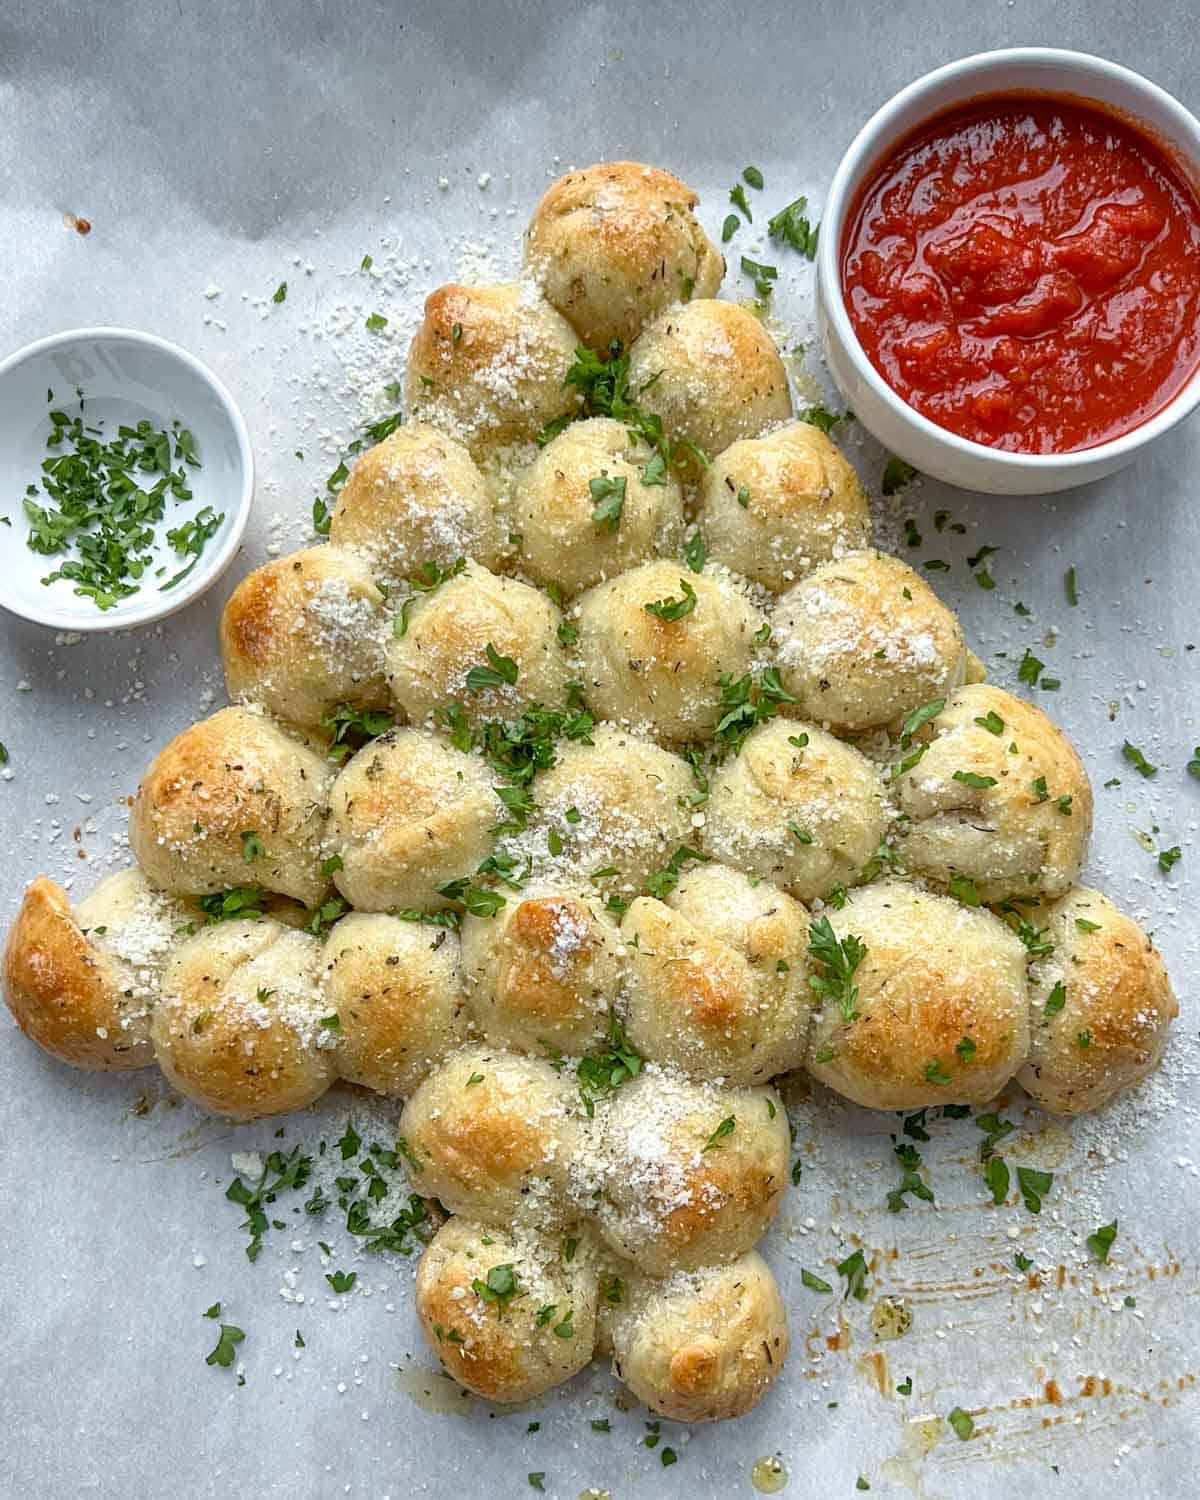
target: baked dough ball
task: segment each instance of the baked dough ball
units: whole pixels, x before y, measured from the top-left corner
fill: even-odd
[[[1084,861],[1092,824],[1093,799],[1087,773],[1068,739],[1044,712],[999,688],[974,683],[950,693],[941,712],[918,731],[915,742],[926,746],[920,760],[894,782],[901,809],[910,821],[901,853],[906,870],[945,885],[956,878],[970,880],[982,902],[998,902],[1014,896],[1061,895],[1071,886]]]
[[[491,1402],[510,1403],[532,1400],[574,1376],[590,1362],[595,1348],[598,1283],[596,1268],[586,1240],[579,1238],[568,1261],[563,1238],[511,1232],[462,1217],[451,1217],[424,1250],[416,1271],[416,1306],[428,1342],[454,1380]],[[497,1301],[493,1288],[501,1287],[503,1298]]]
[[[410,346],[405,383],[405,408],[411,418],[427,422],[463,443],[478,464],[499,456],[504,449],[533,443],[548,424],[576,410],[579,394],[564,382],[578,342],[572,326],[529,284],[472,287],[452,284],[439,288],[426,299],[423,317]]]
[[[611,1247],[650,1276],[670,1276],[674,1271],[731,1261],[751,1248],[767,1229],[781,1201],[789,1170],[789,1134],[786,1114],[777,1095],[770,1088],[729,1088],[689,1081],[654,1064],[646,1064],[639,1074],[595,1107],[601,1130],[597,1182],[589,1176],[586,1164],[574,1174],[578,1187],[600,1189],[594,1212]]]
[[[229,698],[259,703],[275,716],[314,728],[342,702],[361,708],[385,708],[390,700],[383,672],[384,600],[364,559],[339,547],[323,545],[305,549],[271,561],[245,575],[228,599],[220,620],[220,644]]]
[[[636,162],[604,162],[561,177],[544,192],[526,233],[526,262],[550,302],[571,322],[584,345],[603,352],[615,339],[630,345],[647,321],[674,303],[715,296],[724,273],[724,260],[694,216],[698,195],[668,172]]]
[[[635,900],[623,920],[621,934],[629,946],[630,977],[625,1005],[627,1034],[643,1056],[700,1078],[720,1078],[733,1084],[757,1084],[803,1063],[812,1006],[807,978],[808,916],[800,904],[775,887],[718,864],[689,867],[665,902],[646,897]]]
[[[725,1266],[709,1267],[673,1276],[665,1283],[641,1276],[632,1281],[628,1300],[613,1316],[614,1371],[641,1401],[666,1419],[683,1422],[713,1421],[743,1415],[756,1405],[781,1371],[791,1346],[786,1313],[774,1275],[759,1254],[750,1251]]]
[[[65,889],[43,876],[30,883],[9,933],[4,955],[4,989],[8,1006],[22,1031],[50,1054],[75,1066],[91,1070],[129,1070],[154,1062],[149,1039],[149,1014],[158,996],[162,965],[192,915],[183,904],[152,889],[139,869],[131,869],[109,876],[73,910]]]
[[[551,1049],[573,1056],[585,1052],[602,1038],[625,972],[620,935],[596,891],[565,890],[537,893],[526,889],[519,897],[509,896],[507,906],[493,918],[466,916],[462,928],[462,948],[469,1008],[475,1028],[492,1043],[540,1055]]]
[[[131,808],[128,842],[150,882],[171,894],[199,896],[238,886],[255,885],[293,898],[312,908],[328,893],[329,880],[321,871],[323,838],[333,772],[325,759],[262,713],[234,705],[188,727],[158,753],[143,776]]]
[[[796,422],[763,436],[735,442],[712,460],[700,483],[698,520],[710,558],[774,591],[783,590],[821,563],[870,545],[872,530],[867,497],[851,464],[827,435],[810,423]]]
[[[640,888],[650,874],[664,867],[677,849],[688,842],[692,830],[688,796],[696,789],[688,765],[677,756],[616,726],[600,723],[592,729],[591,743],[559,741],[555,764],[535,778],[531,788],[535,806],[528,833],[518,843],[522,855],[534,860],[534,874],[546,879],[580,878],[602,869],[616,869],[612,882],[619,889]],[[547,851],[550,841],[562,851],[556,857]]]
[[[858,991],[852,1020],[847,1021],[837,998],[825,998],[816,1016],[810,1044],[809,1070],[822,1082],[862,1106],[900,1111],[953,1102],[980,1104],[990,1101],[1019,1068],[1027,1052],[1029,1002],[1024,944],[995,915],[895,880],[883,880],[851,892],[843,908],[823,914],[843,946],[853,934],[867,949],[851,978]]]
[[[337,777],[330,792],[329,846],[343,861],[333,876],[338,889],[354,908],[378,912],[399,909],[433,910],[450,904],[436,887],[474,872],[493,847],[493,827],[502,809],[480,758],[459,751],[441,737],[424,730],[407,728],[388,731],[355,754]]]
[[[446,929],[410,922],[388,915],[354,911],[335,924],[325,941],[321,957],[326,1010],[339,1018],[337,1062],[340,1077],[390,1097],[407,1097],[466,1037],[467,1029],[458,935]]]
[[[774,881],[802,901],[826,897],[835,886],[856,884],[885,837],[888,821],[882,780],[876,766],[857,750],[812,725],[777,718],[750,731],[737,756],[727,760],[712,776],[702,839],[706,852],[759,878]]]
[[[512,528],[521,535],[520,569],[537,583],[555,586],[569,597],[605,578],[612,578],[653,555],[679,553],[685,528],[679,481],[624,424],[605,417],[574,423],[552,440],[515,482],[511,512]],[[620,506],[609,521],[594,519],[597,510]],[[647,472],[653,483],[643,482]]]
[[[578,1145],[578,1097],[573,1075],[558,1072],[547,1062],[479,1044],[458,1051],[420,1085],[403,1109],[399,1128],[420,1167],[416,1184],[423,1195],[437,1197],[451,1213],[461,1213],[498,1226],[510,1226],[520,1213],[532,1224],[552,1219],[559,1213],[561,1196]]]
[[[430,593],[418,596],[409,608],[404,636],[393,636],[387,647],[388,681],[396,701],[413,722],[422,723],[454,700],[470,718],[515,717],[530,702],[558,706],[565,699],[571,666],[557,636],[561,613],[542,591],[469,562],[466,569]],[[492,667],[487,647],[516,663],[517,681],[471,689],[471,669]]]
[[[411,421],[360,455],[340,493],[330,521],[330,541],[335,545],[355,548],[366,557],[377,576],[392,584],[415,575],[430,561],[445,567],[465,556],[491,568],[501,557],[501,535],[495,507],[483,476],[462,444],[427,424]]]
[[[896,725],[916,708],[962,684],[968,675],[968,653],[958,620],[911,567],[888,555],[867,549],[824,564],[780,597],[772,619],[773,641],[784,687],[798,700],[795,713],[843,733],[856,733],[887,725]]]
[[[1141,927],[1097,891],[1077,886],[1056,902],[1030,913],[1031,920],[1047,926],[1053,951],[1033,966],[1029,1057],[1017,1075],[1017,1080],[1044,1109],[1058,1115],[1072,1115],[1100,1108],[1121,1091],[1140,1081],[1158,1066],[1166,1046],[1169,1025],[1179,1010],[1161,957]]]
[[[737,303],[703,299],[667,309],[648,325],[630,350],[630,386],[641,409],[660,416],[669,440],[689,443],[710,461],[737,440],[756,437],[772,426],[791,419],[793,412],[786,373],[776,345],[759,319]],[[704,464],[687,448],[679,456],[687,461],[684,472],[698,479]]]
[[[320,1022],[329,1013],[320,989],[320,942],[309,934],[265,918],[232,920],[203,928],[174,951],[164,970],[161,997],[152,1017],[151,1032],[157,1061],[168,1080],[185,1095],[213,1113],[239,1120],[252,1120],[304,1108],[322,1095],[336,1077],[336,1032]]]
[[[588,591],[579,601],[579,648],[586,699],[598,717],[648,728],[667,741],[684,742],[711,737],[722,714],[720,679],[724,673],[738,679],[750,671],[756,633],[767,622],[732,577],[719,569],[696,575],[679,561],[650,561]],[[645,607],[667,600],[688,602],[690,591],[696,598],[691,610],[679,618],[666,620]]]

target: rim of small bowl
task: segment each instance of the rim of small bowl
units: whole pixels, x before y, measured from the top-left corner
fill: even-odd
[[[1044,475],[1058,469],[1102,466],[1126,458],[1173,427],[1200,404],[1200,366],[1160,410],[1129,432],[1094,446],[1053,454],[1014,453],[970,440],[934,423],[900,397],[871,363],[860,343],[845,306],[841,280],[841,245],[847,209],[867,172],[922,121],[918,119],[897,126],[897,121],[929,94],[950,81],[964,83],[962,103],[988,94],[986,80],[998,71],[1017,65],[1056,67],[1074,73],[1080,83],[1079,101],[1107,102],[1086,92],[1086,85],[1098,79],[1118,79],[1173,120],[1175,138],[1165,142],[1150,121],[1135,114],[1126,117],[1186,169],[1193,190],[1200,198],[1200,121],[1169,92],[1128,67],[1088,53],[1046,47],[1016,47],[973,54],[937,68],[913,81],[883,104],[863,125],[838,163],[826,202],[818,248],[818,281],[824,309],[856,371],[899,420],[912,424],[922,437],[975,462],[989,461],[1006,471]],[[930,109],[922,118],[933,119],[956,106],[944,103]],[[1070,85],[1046,92],[1072,97]],[[1022,92],[1000,88],[993,93]]]
[[[138,604],[134,595],[128,608],[96,613],[95,618],[64,614],[51,607],[39,609],[13,599],[0,583],[0,605],[14,615],[48,628],[81,633],[102,633],[149,624],[179,612],[219,579],[239,548],[252,508],[255,474],[254,458],[247,425],[233,396],[217,375],[200,359],[181,346],[152,333],[117,325],[89,325],[51,334],[31,342],[0,360],[0,381],[25,361],[61,347],[99,339],[122,340],[157,350],[189,368],[212,390],[234,435],[241,469],[241,481],[236,510],[223,541],[211,555],[203,555],[194,572],[170,597],[156,594]]]

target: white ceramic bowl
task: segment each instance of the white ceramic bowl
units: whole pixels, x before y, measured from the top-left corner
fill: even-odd
[[[846,218],[864,181],[903,138],[933,116],[978,97],[1006,93],[1047,93],[1100,102],[1139,126],[1168,154],[1191,183],[1200,182],[1200,122],[1165,91],[1124,67],[1093,56],[1048,48],[1013,48],[972,56],[933,70],[898,93],[865,124],[842,159],[833,180],[822,219],[817,261],[817,321],[831,374],[857,417],[884,446],[927,474],[965,488],[996,494],[1039,494],[1077,486],[1118,470],[1200,404],[1200,372],[1195,373],[1159,413],[1126,435],[1090,448],[1059,455],[1032,455],[998,451],[942,429],[906,404],[871,364],[856,337],[842,298],[840,259]]]
[[[64,631],[106,631],[147,623],[177,611],[216,581],[237,550],[251,508],[254,478],[253,456],[245,423],[229,392],[211,371],[183,349],[153,335],[126,329],[98,327],[65,332],[32,343],[0,363],[0,473],[5,476],[0,513],[9,523],[0,578],[0,605],[23,618]],[[137,592],[103,611],[90,599],[76,595],[71,581],[40,582],[71,554],[35,554],[24,542],[30,528],[23,508],[26,486],[41,479],[50,424],[47,391],[54,391],[53,406],[72,416],[78,409],[77,387],[85,392],[85,419],[103,419],[103,436],[115,435],[118,424],[148,419],[158,428],[169,428],[174,418],[192,433],[201,467],[187,470],[194,499],[179,502],[168,494],[153,558]],[[206,504],[225,517],[186,579],[165,592],[161,585],[187,564],[165,540],[166,531],[194,517]],[[54,504],[40,491],[33,503],[45,506]]]

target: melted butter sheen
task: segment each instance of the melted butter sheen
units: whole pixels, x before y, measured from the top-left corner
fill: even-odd
[[[777,1494],[784,1490],[789,1481],[789,1474],[781,1459],[776,1456],[766,1456],[757,1460],[752,1466],[751,1477],[754,1488],[762,1494]]]

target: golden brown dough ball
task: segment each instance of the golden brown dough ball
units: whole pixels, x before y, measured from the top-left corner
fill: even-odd
[[[207,895],[234,886],[256,885],[315,907],[328,891],[329,879],[320,871],[332,769],[321,756],[261,712],[238,706],[225,708],[186,729],[160,751],[144,774],[130,812],[129,845],[150,882],[176,895]]]
[[[591,743],[559,741],[555,765],[535,777],[531,790],[535,806],[528,834],[508,845],[534,861],[534,874],[546,880],[594,875],[598,870],[616,870],[616,875],[602,878],[598,889],[639,889],[650,874],[664,867],[678,847],[687,843],[692,833],[689,798],[695,787],[689,767],[680,757],[613,725],[600,723],[591,731]],[[548,852],[549,841],[561,851],[557,856]]]
[[[492,568],[502,554],[500,526],[485,479],[463,445],[430,425],[411,421],[360,455],[339,495],[330,522],[330,542],[361,551],[377,575],[391,584],[415,576],[431,561],[444,568],[464,556]]]
[[[827,435],[809,423],[797,422],[762,436],[734,442],[713,460],[700,482],[698,521],[710,558],[774,591],[786,589],[817,565],[870,545],[872,528],[866,495],[851,464]]]
[[[1143,929],[1096,890],[1076,886],[1059,900],[1029,913],[1030,921],[1046,926],[1053,951],[1035,964],[1031,986],[1030,1048],[1026,1062],[1016,1079],[1043,1108],[1055,1114],[1072,1115],[1100,1108],[1118,1093],[1140,1081],[1158,1066],[1166,1046],[1169,1026],[1179,1009],[1162,959]]]
[[[696,575],[679,561],[649,561],[586,592],[579,604],[579,645],[585,697],[598,717],[647,728],[667,741],[684,742],[711,737],[722,714],[720,678],[724,673],[738,679],[750,670],[756,634],[767,622],[734,579],[719,569]],[[647,609],[646,605],[665,606],[667,617]]]
[[[875,1109],[906,1110],[947,1103],[981,1104],[992,1100],[1025,1058],[1029,1036],[1026,949],[997,916],[896,880],[883,880],[851,892],[843,909],[823,913],[850,958],[849,939],[854,936],[866,949],[851,977],[858,996],[846,993],[823,998],[811,1035],[809,1068],[818,1079],[856,1103]],[[813,963],[816,974],[825,972],[822,963]]]
[[[647,321],[672,304],[715,295],[724,273],[724,260],[693,215],[699,197],[671,173],[636,162],[618,161],[598,164],[559,178],[543,194],[526,233],[526,262],[548,299],[571,323],[585,345],[603,353],[615,339],[630,345]]]
[[[320,941],[306,933],[265,918],[231,920],[203,928],[174,951],[163,973],[161,998],[152,1016],[151,1031],[156,1057],[166,1078],[184,1094],[211,1112],[237,1120],[252,1120],[304,1108],[322,1095],[336,1077],[336,1031],[320,1023],[329,1012],[320,988]]]
[[[405,1105],[399,1129],[420,1167],[414,1184],[422,1194],[438,1198],[451,1213],[461,1213],[498,1226],[511,1225],[519,1213],[531,1224],[555,1219],[561,1209],[561,1197],[577,1147],[579,1098],[573,1074],[557,1072],[548,1062],[479,1044],[459,1050],[423,1082]]]
[[[727,1265],[677,1274],[665,1282],[643,1277],[633,1279],[628,1300],[613,1316],[614,1371],[642,1402],[667,1419],[682,1422],[714,1421],[743,1415],[758,1403],[782,1370],[791,1345],[786,1313],[775,1278],[759,1254],[750,1250]]]
[[[340,1077],[385,1095],[404,1098],[466,1038],[467,1026],[458,934],[384,914],[353,912],[335,924],[327,937],[321,954],[327,1010],[339,1018],[337,1060]]]
[[[707,852],[759,878],[774,881],[802,901],[826,897],[836,885],[850,886],[858,881],[884,841],[889,819],[880,772],[863,754],[813,725],[777,718],[750,731],[737,756],[727,760],[712,776],[702,840]]]
[[[802,906],[777,888],[716,863],[690,867],[664,902],[650,898],[637,898],[622,921],[622,936],[629,946],[630,978],[625,1006],[627,1034],[642,1055],[701,1079],[718,1077],[732,1084],[757,1084],[803,1063],[812,1006],[807,975],[808,916]]]
[[[784,687],[799,701],[794,712],[841,733],[854,733],[897,723],[916,708],[960,685],[968,675],[968,653],[958,620],[913,569],[894,557],[867,549],[821,565],[779,599],[772,620],[773,640]]]
[[[428,1342],[454,1380],[491,1402],[510,1403],[532,1400],[574,1376],[590,1362],[595,1348],[598,1286],[594,1259],[583,1236],[576,1239],[569,1260],[564,1237],[515,1232],[454,1216],[443,1225],[423,1253],[416,1272],[416,1306]]]
[[[646,444],[621,423],[607,418],[595,418],[572,424],[550,442],[515,482],[512,505],[512,528],[521,535],[520,570],[542,586],[556,586],[568,597],[658,554],[678,553],[685,529],[679,481]]]
[[[463,753],[439,736],[420,729],[394,729],[363,747],[344,767],[331,788],[329,845],[342,860],[333,877],[340,892],[353,907],[376,912],[398,909],[432,910],[450,904],[437,890],[439,884],[472,875],[493,847],[493,828],[503,811],[481,759]]]
[[[788,1176],[789,1133],[786,1114],[775,1092],[768,1088],[736,1088],[689,1081],[652,1063],[596,1107],[601,1143],[575,1171],[576,1190],[601,1189],[594,1212],[611,1247],[651,1277],[729,1261],[749,1250],[767,1229],[779,1206]]]
[[[668,439],[697,447],[709,462],[739,439],[757,437],[773,426],[794,416],[786,373],[776,345],[758,318],[737,303],[703,299],[667,309],[648,325],[630,350],[630,386],[641,409],[661,417]],[[698,479],[704,464],[693,451],[683,450],[687,474]]]
[[[394,635],[387,647],[388,684],[396,701],[413,722],[422,723],[455,700],[469,718],[515,717],[531,702],[557,707],[563,702],[571,676],[570,662],[557,636],[561,613],[543,591],[471,563],[463,571],[431,592],[417,596],[406,611],[404,635]],[[488,649],[516,666],[515,682],[506,680],[513,667],[497,668]],[[481,686],[471,674],[486,669],[490,675]]]
[[[461,931],[469,1010],[477,1030],[492,1043],[540,1055],[551,1049],[570,1055],[582,1054],[602,1038],[625,973],[620,935],[595,888],[583,890],[524,891],[520,896],[509,896],[507,906],[493,918],[466,916]]]
[[[578,343],[572,326],[529,284],[474,287],[451,284],[437,289],[425,301],[425,315],[411,343],[405,381],[405,406],[411,418],[429,423],[464,444],[477,464],[500,456],[503,449],[532,444],[549,423],[576,410],[579,396],[564,381]]]
[[[140,870],[133,868],[108,877],[74,909],[65,889],[43,876],[29,885],[8,936],[4,957],[4,990],[8,1006],[22,1031],[50,1054],[75,1066],[91,1070],[129,1070],[154,1062],[149,1036],[151,1010],[158,997],[162,966],[192,915],[183,904],[151,888]]]
[[[232,593],[220,617],[220,644],[229,698],[258,703],[277,717],[314,728],[342,702],[361,708],[387,707],[389,696],[383,673],[384,601],[364,560],[341,547],[323,545],[305,549],[267,563],[246,575]]]
[[[1093,800],[1087,773],[1068,739],[1041,710],[996,687],[974,683],[950,693],[941,711],[917,731],[914,746],[901,754],[908,760],[924,745],[919,761],[894,781],[900,807],[911,822],[900,852],[906,870],[945,885],[966,879],[983,902],[998,902],[1014,896],[1060,895],[1067,890],[1081,869],[1091,831]]]

